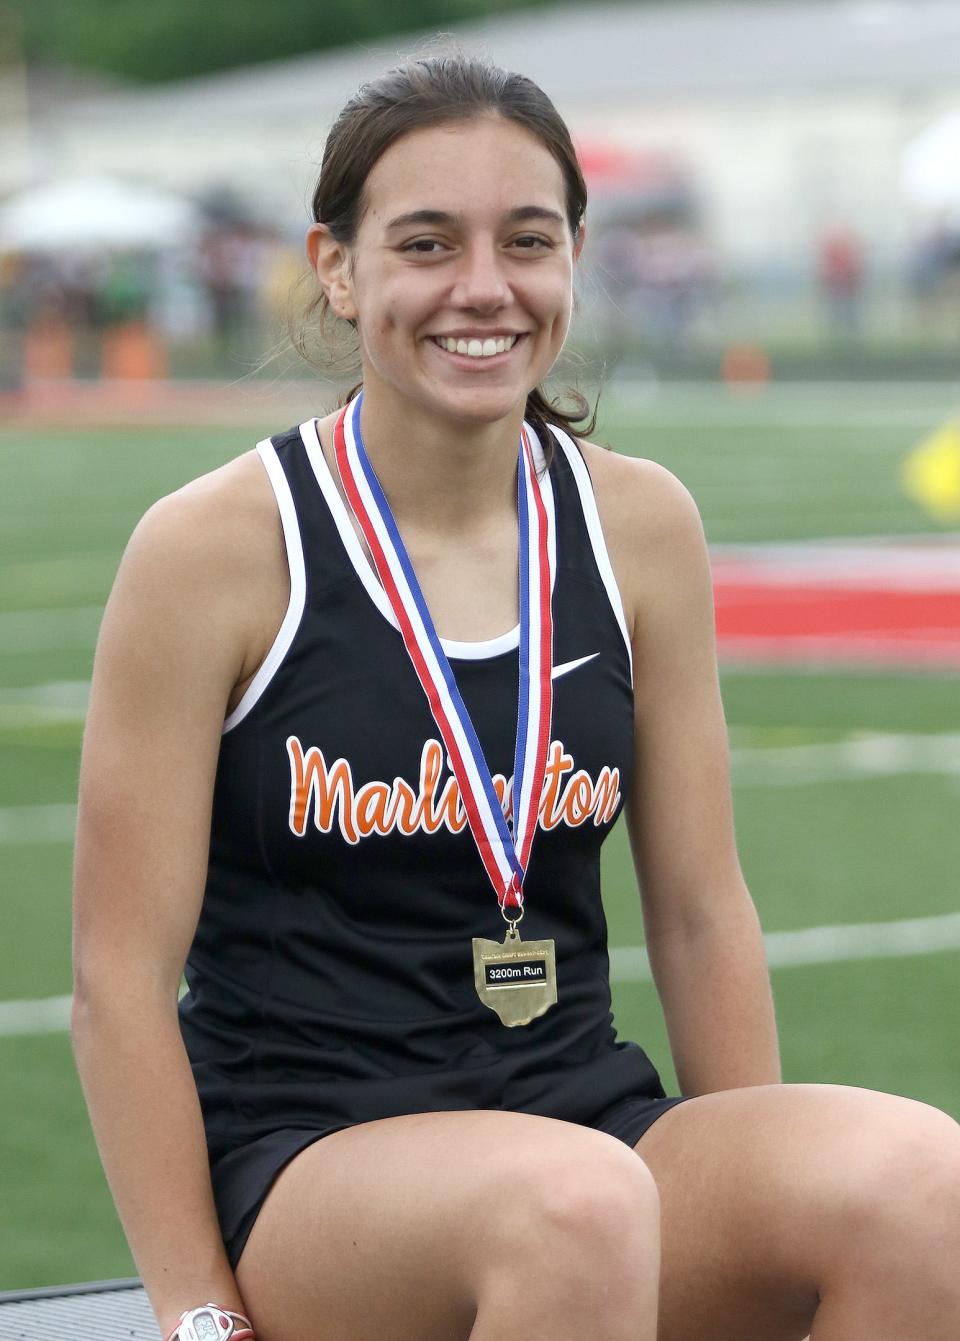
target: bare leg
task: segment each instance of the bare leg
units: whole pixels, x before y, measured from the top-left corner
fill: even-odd
[[[255,1224],[235,1274],[260,1341],[474,1341],[655,1341],[659,1258],[658,1194],[651,1175],[626,1145],[609,1136],[572,1124],[523,1114],[477,1110],[413,1115],[363,1124],[320,1140],[297,1156],[277,1178]]]
[[[662,1227],[659,1341],[800,1341],[809,1331],[813,1341],[957,1341],[960,1329],[960,1130],[950,1117],[926,1105],[875,1092],[839,1086],[787,1085],[756,1087],[703,1096],[666,1112],[641,1139],[636,1150],[655,1176],[660,1194]]]

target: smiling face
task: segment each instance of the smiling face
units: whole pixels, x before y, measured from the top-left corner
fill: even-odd
[[[406,411],[467,423],[489,423],[522,413],[527,394],[548,372],[563,345],[571,314],[573,268],[583,237],[575,244],[565,212],[564,180],[559,164],[537,135],[501,117],[490,116],[412,131],[395,142],[376,162],[365,184],[365,210],[353,245],[338,245],[321,224],[309,230],[308,250],[335,313],[358,323],[366,393]]]

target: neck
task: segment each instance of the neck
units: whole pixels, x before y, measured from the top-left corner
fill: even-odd
[[[417,412],[417,408],[406,405],[400,409],[391,406],[387,398],[365,394],[360,419],[365,449],[398,521],[439,531],[466,531],[507,510],[516,513],[516,466],[524,406],[501,421],[477,424],[453,421]]]

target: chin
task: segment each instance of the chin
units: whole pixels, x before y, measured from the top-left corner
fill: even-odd
[[[515,416],[524,410],[528,393],[524,391],[516,394],[470,393],[461,396],[453,395],[444,398],[442,405],[435,402],[437,410],[445,416],[463,425],[493,424]]]
[[[500,384],[493,383],[486,385],[465,383],[439,384],[435,382],[429,388],[428,399],[440,412],[471,420],[494,421],[503,419],[517,413],[518,408],[525,406],[529,392],[540,380],[528,382],[527,377]]]

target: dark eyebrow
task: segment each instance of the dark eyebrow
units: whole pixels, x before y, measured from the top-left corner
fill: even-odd
[[[390,220],[386,226],[387,231],[415,225],[455,226],[462,222],[462,216],[436,210],[424,209],[405,213]],[[510,223],[538,220],[546,220],[564,225],[566,221],[563,215],[557,211],[539,205],[525,205],[508,211],[506,218]]]
[[[566,221],[565,217],[560,212],[537,205],[527,205],[509,211],[507,217],[510,222],[521,222],[542,219],[552,221],[564,225]]]

